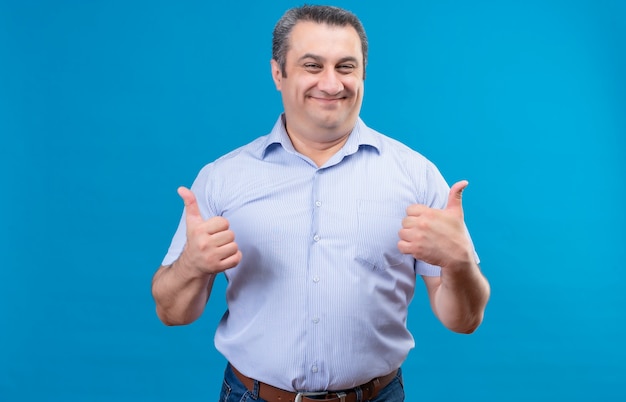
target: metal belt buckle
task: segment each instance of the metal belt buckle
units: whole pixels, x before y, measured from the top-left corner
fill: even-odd
[[[328,394],[328,392],[326,391],[322,391],[320,392],[298,392],[296,395],[294,402],[301,402],[303,397],[314,396],[312,397],[319,396],[323,396]]]

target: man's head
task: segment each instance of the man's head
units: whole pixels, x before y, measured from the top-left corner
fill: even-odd
[[[281,19],[274,30],[274,55],[271,61],[272,76],[277,89],[281,92],[286,120],[286,127],[294,145],[305,144],[322,149],[332,144],[339,144],[346,140],[357,120],[363,99],[367,41],[361,24],[353,14],[339,8],[323,6],[305,6],[289,10]]]
[[[353,13],[341,8],[330,6],[305,5],[301,7],[293,8],[287,11],[276,24],[273,32],[272,51],[272,59],[276,61],[280,67],[283,75],[286,74],[285,66],[286,60],[286,56],[290,46],[290,35],[295,25],[299,22],[307,21],[339,27],[351,26],[357,33],[361,43],[363,69],[364,79],[365,77],[365,68],[367,63],[368,45],[367,37],[364,29],[359,19]]]

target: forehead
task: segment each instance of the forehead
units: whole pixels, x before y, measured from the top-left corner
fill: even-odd
[[[339,26],[325,24],[308,21],[300,21],[293,28],[289,38],[289,49],[287,55],[288,59],[294,57],[298,58],[307,53],[315,54],[329,59],[351,57],[362,60],[363,56],[360,38],[357,32],[351,25]]]

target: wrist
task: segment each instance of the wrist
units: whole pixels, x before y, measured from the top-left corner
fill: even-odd
[[[471,268],[472,266],[476,265],[475,257],[473,247],[467,246],[456,250],[456,251],[449,254],[449,260],[444,263],[441,267],[451,271],[464,270]]]
[[[186,252],[187,248],[185,248],[179,257],[172,265],[174,269],[178,276],[188,281],[200,279],[205,279],[212,276],[214,274],[203,271],[202,269],[192,263]]]

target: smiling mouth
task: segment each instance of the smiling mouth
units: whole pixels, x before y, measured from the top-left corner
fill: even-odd
[[[326,98],[320,97],[311,96],[310,98],[323,103],[332,103],[340,101],[345,99],[345,97],[330,98]]]

